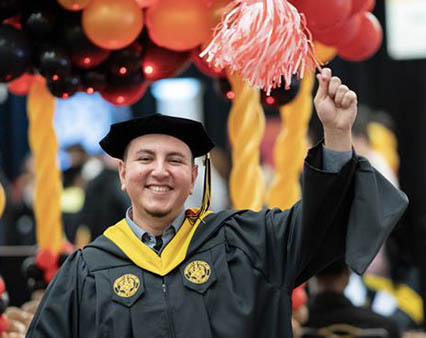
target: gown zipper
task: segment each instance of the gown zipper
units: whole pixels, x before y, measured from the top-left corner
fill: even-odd
[[[166,286],[165,279],[163,276],[162,283],[162,288],[165,300],[166,305],[166,309],[167,317],[168,322],[171,335],[171,338],[175,338],[176,337],[175,335],[174,328],[172,320],[172,315],[170,309],[168,298],[167,288]]]

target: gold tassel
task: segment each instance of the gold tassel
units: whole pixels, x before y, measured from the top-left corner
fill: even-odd
[[[208,153],[205,155],[204,162],[205,171],[204,176],[204,181],[203,196],[201,206],[199,210],[195,213],[187,212],[187,217],[190,221],[193,226],[198,219],[198,218],[202,216],[209,208],[211,203],[211,169],[210,154]]]

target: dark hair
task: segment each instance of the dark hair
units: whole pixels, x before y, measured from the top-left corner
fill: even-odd
[[[349,270],[348,266],[345,262],[344,258],[342,258],[332,263],[315,275],[319,278],[326,278],[335,277],[340,275]]]

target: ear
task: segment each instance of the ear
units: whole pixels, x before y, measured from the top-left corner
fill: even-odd
[[[196,164],[194,164],[192,168],[192,174],[191,172],[192,177],[191,186],[191,192],[194,187],[195,182],[198,175],[198,165]]]
[[[123,160],[119,160],[118,164],[118,168],[121,185],[121,190],[125,191],[126,187],[125,182],[126,169],[125,164]]]

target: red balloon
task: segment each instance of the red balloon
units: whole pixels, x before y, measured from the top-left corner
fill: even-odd
[[[343,23],[348,17],[351,11],[351,2],[347,0],[299,0],[296,4],[297,9],[306,15],[308,26],[313,32],[320,31],[324,31],[330,29],[335,26]]]
[[[358,13],[360,13],[366,11],[372,11],[374,8],[375,4],[375,0],[352,0],[351,16],[352,15]]]
[[[59,269],[58,266],[53,266],[44,271],[44,279],[46,283],[48,283],[54,278],[56,274]]]
[[[53,269],[55,265],[56,266],[58,259],[58,255],[48,249],[41,249],[37,251],[35,258],[37,266],[41,269],[46,270]]]
[[[179,52],[160,47],[151,42],[149,42],[146,47],[142,62],[142,68],[146,79],[153,81],[157,81],[157,80],[175,76],[188,65],[190,54],[189,52]]]
[[[203,73],[208,76],[217,78],[218,77],[226,77],[226,73],[224,69],[217,68],[213,67],[210,67],[208,63],[202,58],[199,55],[201,51],[201,47],[200,49],[199,47],[194,49],[191,52],[191,59],[198,69]]]
[[[383,39],[383,30],[377,18],[371,12],[364,12],[361,16],[361,26],[355,38],[342,47],[338,48],[338,55],[342,58],[349,61],[362,61],[372,56],[379,49]]]
[[[23,96],[23,95],[27,95],[30,88],[34,80],[34,74],[25,73],[16,79],[8,83],[8,88],[10,92],[16,95]]]
[[[5,284],[2,278],[0,276],[0,298],[1,296],[6,289]]]
[[[140,8],[144,8],[152,6],[159,1],[157,0],[135,0],[137,4]]]
[[[4,20],[3,22],[4,24],[8,24],[16,28],[17,29],[22,30],[22,26],[20,20],[20,15],[15,15],[17,16],[14,16]]]
[[[122,87],[111,86],[107,86],[104,90],[101,91],[101,96],[107,101],[117,106],[127,106],[136,103],[143,96],[150,84],[151,83],[147,81],[142,83],[134,85]]]
[[[0,334],[9,330],[10,324],[9,320],[4,314],[0,315]]]
[[[296,311],[301,307],[304,306],[307,302],[307,295],[305,289],[305,285],[303,284],[292,291],[292,308],[295,312]]]
[[[359,15],[352,16],[342,24],[335,27],[329,30],[322,32],[315,32],[314,39],[326,45],[331,46],[337,46],[337,47],[345,45],[357,36],[358,32],[360,28],[361,20],[361,16]]]

